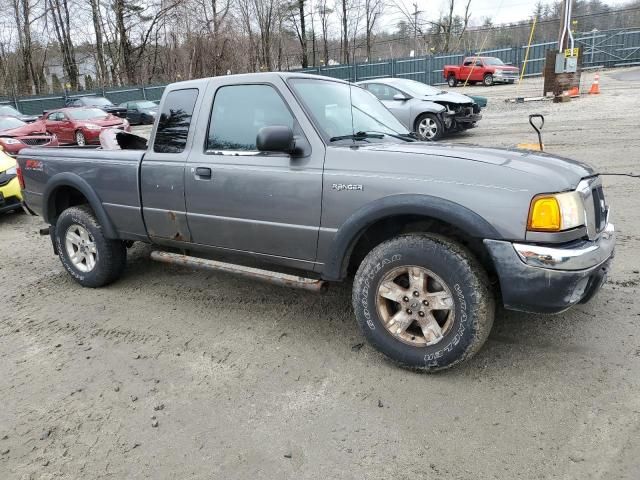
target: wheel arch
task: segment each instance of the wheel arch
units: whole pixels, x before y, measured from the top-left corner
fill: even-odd
[[[496,229],[482,217],[468,208],[451,201],[427,195],[409,195],[403,194],[383,198],[366,205],[352,214],[337,231],[329,250],[329,254],[321,275],[325,280],[336,281],[343,280],[349,272],[373,247],[386,240],[400,234],[412,232],[426,232],[444,235],[459,241],[471,250],[483,264],[491,261],[483,242],[485,238],[498,239],[502,238]],[[486,268],[492,272],[492,265],[487,263]]]
[[[431,114],[437,116],[447,110],[444,106],[431,101],[432,105],[424,105],[418,110],[413,114],[413,131],[417,131],[418,126],[419,122],[423,116],[427,114]]]
[[[49,181],[43,193],[43,217],[45,221],[51,225],[55,225],[58,217],[63,210],[71,206],[83,204],[87,204],[91,207],[104,231],[105,237],[112,239],[119,238],[113,225],[104,208],[100,199],[88,182],[75,173],[65,172],[54,175]]]

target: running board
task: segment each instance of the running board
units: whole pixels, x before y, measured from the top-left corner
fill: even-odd
[[[180,265],[200,269],[221,271],[236,274],[250,278],[272,283],[279,285],[284,286],[318,292],[325,290],[327,286],[326,282],[319,280],[243,266],[190,256],[161,251],[151,251],[151,259],[161,262],[176,265]]]

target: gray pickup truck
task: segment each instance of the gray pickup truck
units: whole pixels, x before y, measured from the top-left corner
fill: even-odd
[[[447,368],[478,352],[493,326],[496,302],[516,311],[555,313],[589,300],[602,286],[613,255],[615,237],[599,176],[584,164],[542,153],[422,142],[416,140],[370,92],[338,80],[300,74],[265,73],[218,77],[177,83],[166,87],[147,150],[111,150],[72,148],[23,150],[18,161],[25,202],[49,224],[54,247],[68,273],[84,287],[100,287],[116,280],[125,270],[127,247],[137,240],[159,246],[150,257],[169,263],[230,271],[295,287],[319,290],[328,283],[353,279],[353,310],[367,341],[390,358],[406,366],[428,370]]]

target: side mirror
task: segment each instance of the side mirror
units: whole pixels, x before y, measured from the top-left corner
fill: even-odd
[[[400,93],[393,95],[393,100],[398,101],[405,101],[409,99],[409,98],[404,95]]]
[[[295,144],[293,132],[291,128],[287,126],[267,126],[269,127],[264,127],[259,130],[256,139],[256,146],[259,151],[270,152],[283,152],[292,153],[295,148]]]

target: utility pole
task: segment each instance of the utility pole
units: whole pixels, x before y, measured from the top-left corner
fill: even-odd
[[[418,15],[423,12],[418,10],[418,6],[417,3],[413,3],[414,10],[413,14],[414,18],[414,56],[417,56],[418,51],[417,30]]]
[[[560,24],[558,42],[558,48],[559,52],[563,52],[567,47],[567,34],[566,13],[569,7],[569,3],[573,0],[562,0],[562,7],[560,15]]]

